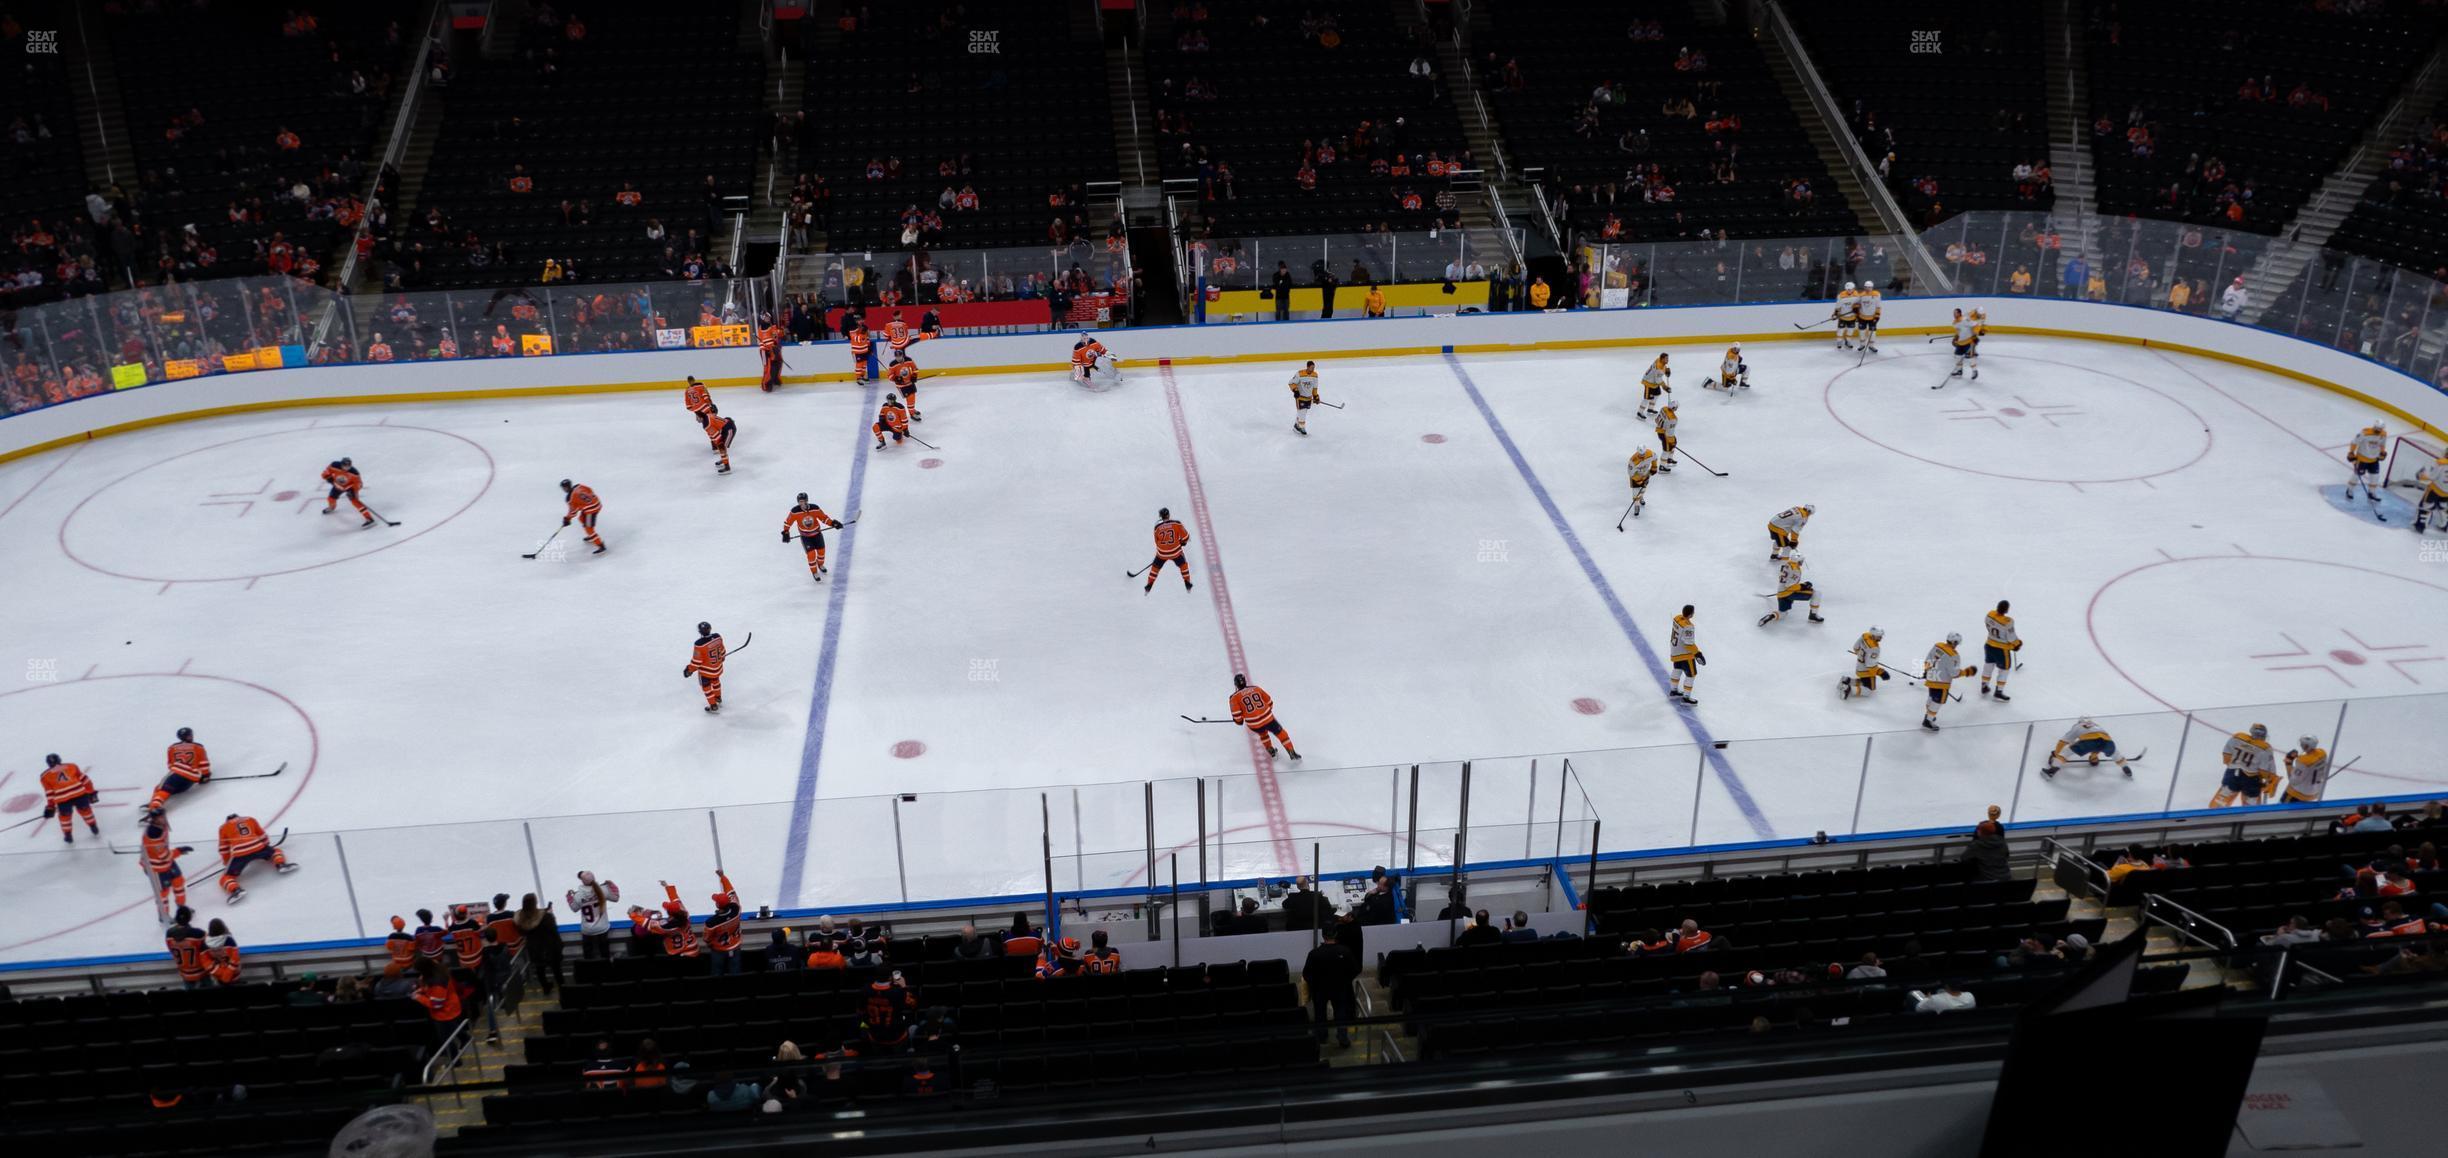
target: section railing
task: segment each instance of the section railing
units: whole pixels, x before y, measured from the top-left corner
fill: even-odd
[[[1910,273],[1902,244],[1889,235],[1873,234],[1859,237],[1825,237],[1585,243],[1575,251],[1578,268],[1589,271],[1591,284],[1579,304],[1588,308],[1832,300],[1848,281],[1899,293],[1910,288]]]
[[[1474,280],[1502,268],[1509,254],[1501,248],[1473,244],[1466,228],[1317,235],[1188,239],[1184,244],[1180,264],[1211,290],[1269,289],[1278,264],[1290,275],[1296,288],[1314,288],[1318,271],[1330,272],[1343,287],[1448,280]],[[1508,237],[1505,244],[1517,248],[1518,240]],[[1474,277],[1469,271],[1475,264],[1482,271]]]

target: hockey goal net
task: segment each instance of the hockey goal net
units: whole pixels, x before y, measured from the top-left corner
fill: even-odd
[[[2422,472],[2433,467],[2442,457],[2448,457],[2448,451],[2438,439],[2404,434],[2395,439],[2385,465],[2384,483],[2387,487],[2418,491],[2422,484],[2416,480]]]

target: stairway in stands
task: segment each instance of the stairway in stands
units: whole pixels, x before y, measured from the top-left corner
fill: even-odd
[[[2094,165],[2089,145],[2091,110],[2081,22],[2076,0],[2048,0],[2043,17],[2045,88],[2048,104],[2048,136],[2055,195],[2055,218],[2068,249],[2081,256],[2092,270],[2100,270],[2102,255],[2093,178]]]

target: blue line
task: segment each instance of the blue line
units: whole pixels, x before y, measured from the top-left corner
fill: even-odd
[[[1620,601],[1607,580],[1457,356],[1447,353],[1444,360],[1561,536],[1625,636],[1649,669],[1661,692],[1669,688],[1667,669]],[[1711,735],[1693,712],[1679,704],[1675,710],[1727,793],[1758,835],[1764,838],[1774,836],[1773,829]]]
[[[854,525],[842,528],[837,564],[827,558],[832,575],[822,645],[810,703],[807,728],[803,743],[777,899],[785,906],[796,906],[804,876],[806,847],[811,837],[812,815],[836,671],[856,529]],[[859,515],[870,448],[866,439],[871,433],[863,417],[875,411],[882,379],[871,379],[863,393],[852,468],[844,504],[854,521]]]

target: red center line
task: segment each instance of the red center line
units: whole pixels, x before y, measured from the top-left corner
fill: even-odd
[[[1232,672],[1245,675],[1248,669],[1209,508],[1171,363],[1163,360],[1160,372],[1194,517],[1207,570],[1207,582],[1216,610]],[[1245,739],[1281,870],[1286,873],[1298,873],[1298,855],[1294,847],[1280,787],[1271,760],[1263,753],[1257,733],[1245,730]]]

